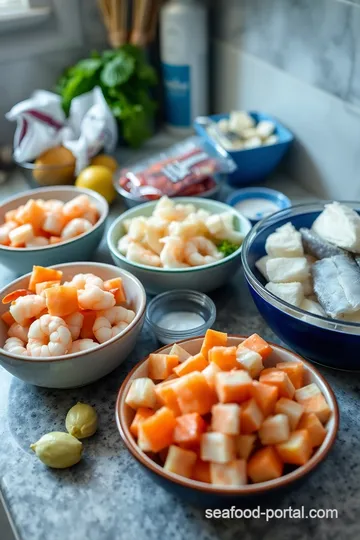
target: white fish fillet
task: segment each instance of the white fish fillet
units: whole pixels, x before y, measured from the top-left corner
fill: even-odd
[[[302,257],[304,253],[302,243],[301,234],[295,229],[291,223],[287,223],[279,228],[273,233],[268,236],[265,245],[265,250],[270,257]]]
[[[300,307],[304,299],[304,293],[302,284],[300,282],[286,283],[274,283],[270,282],[264,287],[271,293],[283,300],[295,306]]]
[[[352,209],[338,202],[334,202],[326,205],[324,210],[318,217],[313,224],[312,229],[322,238],[329,242],[354,253],[360,253],[360,216]]]
[[[312,300],[305,298],[302,303],[301,302],[300,308],[310,313],[326,317],[326,314],[320,304]]]
[[[309,277],[309,266],[305,257],[295,257],[289,258],[280,257],[269,259],[266,264],[266,270],[269,280],[275,283],[286,283],[304,281]]]
[[[266,265],[267,261],[271,258],[267,255],[262,257],[255,262],[255,265],[256,267],[259,271],[267,280],[269,279],[266,270]]]

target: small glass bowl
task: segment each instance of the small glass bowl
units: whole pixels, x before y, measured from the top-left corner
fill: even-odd
[[[175,290],[162,293],[151,300],[147,308],[146,315],[146,320],[156,335],[158,340],[164,344],[168,344],[189,338],[203,335],[213,324],[216,318],[216,308],[214,302],[205,294],[197,291],[189,290]],[[196,327],[184,330],[170,330],[158,325],[158,323],[165,314],[175,311],[183,311],[196,313],[204,319],[205,323]]]

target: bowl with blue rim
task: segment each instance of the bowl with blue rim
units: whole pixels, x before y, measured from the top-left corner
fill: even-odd
[[[278,211],[291,207],[291,201],[286,195],[279,191],[268,188],[260,187],[255,187],[253,188],[244,188],[235,191],[228,196],[226,203],[231,206],[234,207],[246,217],[254,224],[261,220]]]

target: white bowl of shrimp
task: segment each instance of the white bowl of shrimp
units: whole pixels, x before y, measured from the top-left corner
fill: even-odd
[[[0,291],[0,297],[5,303],[0,303],[0,365],[15,376],[30,384],[51,388],[73,388],[91,383],[110,373],[124,361],[134,348],[145,318],[146,296],[144,288],[136,277],[114,266],[100,263],[83,263],[79,262],[59,265],[48,268],[34,267],[34,271],[14,281]]]
[[[108,205],[105,198],[93,191],[72,186],[55,186],[25,191],[0,203],[0,263],[12,270],[19,275],[31,270],[34,263],[41,265],[51,265],[79,260],[89,260],[101,240],[105,229],[105,223],[108,213]]]
[[[211,291],[227,283],[234,275],[241,263],[242,241],[251,228],[251,223],[235,209],[224,203],[208,199],[192,197],[182,197],[170,199],[164,197],[160,200],[137,206],[124,213],[112,223],[107,235],[107,242],[114,262],[120,267],[131,272],[140,279],[149,294],[156,294],[175,289],[192,289],[203,292]],[[220,251],[220,244],[232,252],[228,254]]]

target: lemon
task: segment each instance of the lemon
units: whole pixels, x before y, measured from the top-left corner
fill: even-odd
[[[113,186],[113,174],[108,167],[100,165],[91,165],[81,171],[75,183],[76,187],[87,188],[93,190],[102,195],[106,199],[109,204],[113,201],[116,195],[116,192]]]
[[[58,146],[49,149],[41,154],[35,161],[35,167],[33,171],[33,177],[39,184],[44,185],[69,184],[73,183],[75,172],[75,158],[71,151],[62,146]]]
[[[30,445],[30,447],[41,461],[46,465],[53,468],[61,468],[59,469],[70,467],[78,463],[81,458],[83,448],[82,444],[79,440],[68,433],[58,432],[51,432],[43,436],[35,443]]]
[[[115,173],[118,168],[118,164],[114,158],[108,155],[104,154],[102,154],[95,156],[91,161],[91,165],[100,165],[108,168],[113,172],[111,173]]]
[[[67,414],[65,423],[67,431],[73,436],[80,439],[92,436],[96,432],[98,420],[96,410],[89,405],[79,402],[70,409]]]

